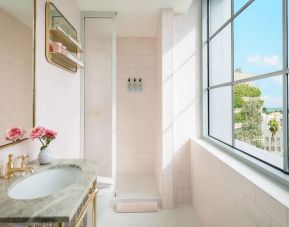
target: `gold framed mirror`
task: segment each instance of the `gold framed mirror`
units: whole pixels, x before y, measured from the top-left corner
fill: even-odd
[[[47,0],[45,9],[46,17],[46,44],[45,46],[46,58],[48,62],[54,65],[74,73],[76,73],[78,69],[84,66],[80,59],[80,54],[84,52],[78,40],[78,36],[77,31],[58,9],[57,9],[55,5],[48,1]]]
[[[0,148],[24,141],[28,138],[28,132],[35,124],[35,60],[36,38],[36,0],[1,0],[0,3],[0,61],[0,71],[1,69],[0,79]],[[5,136],[7,129],[12,127],[22,127],[26,132],[20,140],[12,142],[6,141]]]

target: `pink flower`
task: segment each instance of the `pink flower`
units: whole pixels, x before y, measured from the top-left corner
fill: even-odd
[[[8,129],[6,133],[6,139],[7,141],[11,141],[13,142],[18,140],[22,138],[25,132],[26,131],[22,128],[18,127],[14,127],[9,129]]]
[[[36,126],[38,127],[35,127],[31,130],[29,138],[33,140],[33,139],[37,138],[41,138],[44,134],[45,136],[45,128],[40,126]]]
[[[50,139],[55,139],[57,135],[57,132],[53,130],[47,129],[45,131],[45,136]]]

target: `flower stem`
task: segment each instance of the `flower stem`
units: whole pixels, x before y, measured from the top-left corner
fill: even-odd
[[[45,146],[42,140],[41,139],[40,137],[39,139],[43,146]]]

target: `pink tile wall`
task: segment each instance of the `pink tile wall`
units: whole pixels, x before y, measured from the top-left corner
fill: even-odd
[[[289,227],[289,211],[287,207],[272,197],[236,171],[226,163],[221,160],[202,146],[192,141],[191,153],[192,151],[192,195],[194,208],[201,222],[203,227],[278,227]]]
[[[155,174],[156,134],[155,117],[156,103],[155,71],[156,49],[155,38],[133,38],[123,37],[117,39],[117,127],[117,175],[144,174]],[[143,92],[127,92],[127,79],[134,78],[143,78]]]
[[[163,178],[162,173],[162,23],[160,23],[158,27],[158,29],[156,39],[156,78],[155,83],[157,88],[156,91],[156,100],[155,98],[156,104],[156,144],[155,165],[155,170],[158,187],[160,192],[162,192],[162,182]]]
[[[45,58],[45,0],[37,0],[37,23],[36,75],[36,123],[42,125],[56,129],[59,133],[58,138],[50,145],[53,150],[55,158],[80,158],[80,73],[72,74],[54,66],[48,63]],[[32,160],[37,158],[40,146],[37,142],[25,141],[26,142],[1,149],[0,158],[0,169],[3,171],[9,153],[18,154],[30,154],[30,159]],[[54,0],[52,1],[75,27],[80,32],[80,11],[73,1],[65,0]]]
[[[51,64],[46,61],[45,54],[45,0],[37,1],[37,36],[36,73],[37,77],[36,84],[36,116],[37,124],[46,126],[55,129],[58,133],[58,137],[51,145],[55,158],[80,158],[80,75],[79,71],[74,74],[64,70]],[[75,28],[80,36],[80,11],[76,4],[72,1],[66,0],[53,0],[52,2]],[[34,151],[37,155],[38,147]]]
[[[200,28],[198,25],[198,10],[196,7],[196,1],[187,14],[178,14],[174,15],[173,34],[173,116],[174,120],[173,122],[174,170],[174,200],[176,204],[191,203],[191,186],[190,181],[191,177],[190,172],[191,165],[190,160],[190,139],[197,136],[198,126],[199,124],[197,118],[199,109],[199,97],[198,90],[200,86],[200,47],[199,42],[200,38],[199,34]]]
[[[162,164],[161,168],[162,192],[163,206],[166,208],[171,208],[176,204],[191,204],[191,185],[190,181],[191,177],[190,146],[190,141],[194,136],[198,136],[198,128],[200,123],[198,121],[199,104],[200,68],[200,48],[199,43],[200,37],[198,33],[200,29],[197,18],[198,14],[193,11],[198,9],[194,8],[185,14],[173,14],[172,10],[168,9],[164,9],[162,15],[161,30],[161,39],[158,43],[161,48],[161,57],[157,57],[161,59],[161,68],[157,72],[157,76],[161,78],[161,82],[157,83],[161,90],[161,117],[159,117],[162,126],[159,132],[162,136],[161,143],[158,147],[161,151],[161,156]],[[156,165],[156,169],[160,168]]]
[[[173,171],[173,13],[172,9],[164,9],[162,12],[162,75],[162,79],[161,83],[162,87],[162,125],[161,129],[162,143],[162,203],[164,208],[173,208],[174,204]]]
[[[33,119],[32,115],[33,111],[33,66],[32,61],[33,57],[32,46],[33,33],[32,29],[33,23],[31,18],[31,28],[24,24],[12,15],[1,9],[0,10],[0,28],[1,26],[0,35],[0,68],[1,72],[0,95],[0,145],[8,144],[4,136],[7,129],[17,125],[29,131],[33,124]]]

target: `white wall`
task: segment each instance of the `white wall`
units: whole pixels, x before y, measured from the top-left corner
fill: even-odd
[[[54,153],[55,158],[80,158],[80,73],[73,74],[48,63],[45,58],[45,0],[37,0],[37,35],[36,42],[37,46],[36,53],[36,124],[48,127],[56,130],[59,134],[57,139],[51,143],[51,147]],[[7,153],[19,153],[30,154],[30,158],[33,159],[37,157],[40,145],[37,141],[25,141],[27,142],[1,149],[0,159],[3,166],[7,161]],[[80,33],[80,11],[73,1],[65,0],[53,0],[53,2],[56,6],[78,31]]]
[[[155,174],[156,133],[156,102],[155,100],[157,87],[155,85],[156,49],[155,38],[151,37],[141,37],[137,38],[131,37],[122,37],[117,39],[117,127],[117,175],[146,174]],[[143,92],[128,92],[127,84],[128,78],[138,78],[142,78],[143,84]]]

